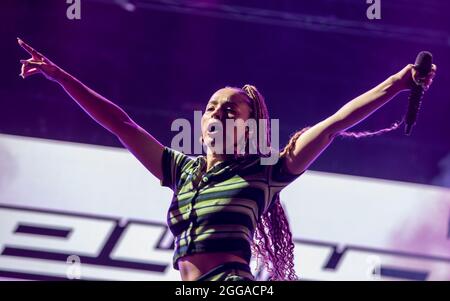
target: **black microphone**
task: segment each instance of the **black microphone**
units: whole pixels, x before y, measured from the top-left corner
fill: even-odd
[[[418,112],[420,108],[422,99],[424,92],[423,86],[414,82],[413,86],[410,92],[408,109],[405,118],[405,134],[410,135],[412,128],[416,122]],[[417,72],[418,77],[423,77],[427,75],[432,69],[432,54],[427,51],[423,51],[418,54],[416,59],[414,68]]]

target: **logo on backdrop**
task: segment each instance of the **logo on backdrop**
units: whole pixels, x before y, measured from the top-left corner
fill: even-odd
[[[88,280],[180,280],[179,272],[172,268],[173,237],[165,224],[130,220],[124,223],[120,220],[107,217],[13,207],[0,205],[0,277],[45,280],[77,279]],[[414,249],[409,253],[351,246],[342,246],[327,242],[295,239],[295,262],[300,278],[307,280],[384,280],[388,279],[409,280],[447,280],[442,272],[450,270],[450,258],[439,258],[414,254]],[[256,275],[258,280],[267,280],[267,275],[263,270],[262,274]]]

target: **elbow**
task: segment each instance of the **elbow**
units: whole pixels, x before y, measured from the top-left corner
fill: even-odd
[[[129,119],[118,119],[120,120],[116,120],[110,124],[109,128],[110,132],[111,132],[117,136],[121,136],[133,129],[137,129],[139,127],[138,126],[133,120]]]

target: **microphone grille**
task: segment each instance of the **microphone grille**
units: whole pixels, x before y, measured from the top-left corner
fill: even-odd
[[[432,63],[433,59],[431,53],[427,51],[422,51],[417,55],[415,63],[415,67],[418,72],[420,76],[424,76],[430,72],[432,68]]]

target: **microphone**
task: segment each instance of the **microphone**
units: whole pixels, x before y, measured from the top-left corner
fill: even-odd
[[[405,118],[405,134],[409,136],[411,132],[413,126],[415,125],[419,109],[420,109],[422,99],[424,92],[423,86],[415,82],[410,92],[409,99],[408,97],[409,102],[408,109]],[[423,77],[427,75],[431,71],[432,67],[432,54],[427,51],[422,51],[417,55],[414,67],[419,77]]]

